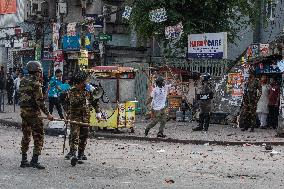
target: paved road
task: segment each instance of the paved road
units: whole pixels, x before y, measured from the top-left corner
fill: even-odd
[[[246,132],[242,132],[240,128],[235,128],[230,125],[211,125],[208,132],[204,133],[202,132],[192,132],[192,128],[198,124],[196,122],[186,123],[182,123],[173,121],[169,121],[166,126],[165,133],[169,138],[183,140],[205,140],[214,141],[245,142],[243,143],[250,142],[284,142],[284,138],[279,138],[275,137],[276,131],[271,129],[267,130],[257,129],[256,128],[254,133]],[[4,120],[6,122],[11,122],[21,124],[20,111],[17,106],[15,113],[13,110],[13,106],[6,106],[6,113],[0,113],[0,122]],[[129,136],[144,137],[144,130],[146,126],[150,122],[143,119],[139,119],[135,126],[135,134],[128,134],[129,129],[122,129],[125,133],[119,135],[125,136]],[[151,138],[155,138],[157,134],[158,130],[158,125],[150,131],[149,136]],[[55,116],[58,117],[55,112]]]
[[[0,126],[0,188],[54,188],[58,189],[69,188],[115,188],[119,189],[130,188],[175,188],[179,189],[184,188],[200,188],[228,189],[255,188],[259,189],[276,188],[284,188],[283,174],[284,176],[283,159],[284,147],[277,146],[273,149],[281,153],[271,156],[269,152],[264,152],[264,148],[260,146],[227,146],[187,145],[163,143],[156,143],[133,141],[123,141],[92,139],[89,143],[87,152],[89,160],[84,164],[72,168],[69,162],[64,160],[61,151],[63,138],[46,136],[45,148],[42,156],[40,160],[47,166],[47,170],[38,170],[31,168],[19,168],[20,159],[19,146],[21,135],[21,131],[10,127]],[[171,179],[175,183],[170,183]],[[168,183],[164,180],[168,179]]]

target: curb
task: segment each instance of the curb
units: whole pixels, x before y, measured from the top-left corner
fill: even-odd
[[[150,142],[165,142],[170,143],[185,144],[202,145],[207,144],[211,145],[230,146],[240,146],[248,144],[249,145],[261,145],[265,143],[267,145],[275,145],[273,146],[279,145],[284,146],[284,141],[220,141],[200,140],[187,140],[168,138],[163,139],[161,138],[153,138],[136,136],[128,135],[111,134],[99,133],[95,133],[93,138],[96,138],[100,140],[108,139],[113,140],[111,139],[124,140],[147,141]],[[0,119],[0,124],[3,124],[8,126],[12,126],[18,129],[22,128],[21,127],[21,123]]]

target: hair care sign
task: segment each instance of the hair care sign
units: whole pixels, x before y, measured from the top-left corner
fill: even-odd
[[[194,34],[188,35],[188,58],[191,59],[200,59],[204,58],[215,59],[226,59],[227,57],[227,34],[226,32],[222,32],[220,33],[214,33]]]

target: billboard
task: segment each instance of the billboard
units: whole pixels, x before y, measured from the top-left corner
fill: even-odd
[[[17,10],[17,0],[0,0],[0,15],[3,14],[15,14]]]
[[[209,59],[226,59],[227,57],[227,34],[226,32],[223,32],[219,33],[212,33],[196,34],[192,34],[188,35],[188,58],[191,59],[204,59],[202,58]]]

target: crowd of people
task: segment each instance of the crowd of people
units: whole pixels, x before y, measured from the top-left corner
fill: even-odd
[[[261,76],[260,81],[255,74],[251,73],[248,81],[245,87],[241,109],[240,114],[240,127],[242,127],[242,131],[245,131],[251,128],[250,131],[253,132],[255,127],[259,126],[262,129],[272,128],[275,129],[278,127],[278,120],[280,101],[280,84],[276,77],[269,77],[265,75]]]

